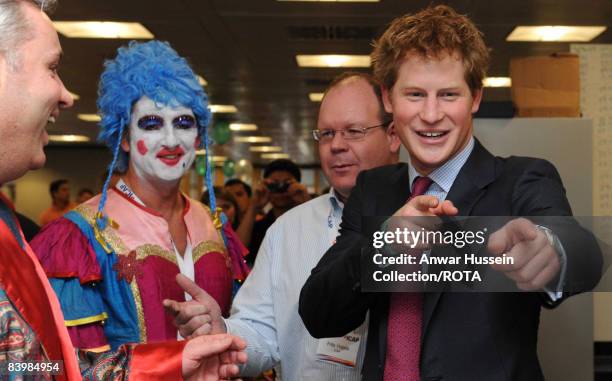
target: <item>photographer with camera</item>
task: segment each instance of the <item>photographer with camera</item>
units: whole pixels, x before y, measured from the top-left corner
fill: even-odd
[[[252,267],[256,256],[267,230],[283,213],[296,206],[310,200],[310,197],[306,186],[300,183],[301,179],[301,174],[300,170],[296,164],[290,160],[286,159],[279,159],[271,162],[264,168],[263,175],[263,180],[256,188],[249,209],[245,214],[245,218],[253,222],[253,227],[251,231],[250,241],[248,244],[249,254],[246,258],[248,264]],[[269,201],[273,207],[261,220],[255,221],[255,216],[263,211],[264,207]]]

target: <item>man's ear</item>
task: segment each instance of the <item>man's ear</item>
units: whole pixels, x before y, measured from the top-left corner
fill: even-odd
[[[400,148],[401,142],[397,133],[394,122],[390,122],[392,123],[388,126],[386,131],[389,144],[390,151],[394,154],[398,153]]]
[[[386,88],[383,86],[381,86],[381,91],[383,103],[386,112],[388,113],[392,113],[391,92],[391,90]]]
[[[471,109],[471,113],[473,114],[477,112],[479,108],[482,99],[483,93],[483,87],[479,89],[475,90],[473,94],[473,101]]]
[[[124,150],[122,151],[128,152],[130,151],[129,138],[128,133],[125,133],[122,138],[121,141],[121,148]]]

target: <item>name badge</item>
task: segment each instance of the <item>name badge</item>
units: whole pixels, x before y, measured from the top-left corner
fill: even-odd
[[[331,362],[354,368],[356,365],[357,357],[362,335],[355,330],[343,337],[320,339],[317,348],[317,360]]]

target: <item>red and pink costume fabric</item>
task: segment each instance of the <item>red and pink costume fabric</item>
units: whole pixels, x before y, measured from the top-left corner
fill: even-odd
[[[185,294],[175,280],[180,269],[167,222],[162,216],[116,189],[109,192],[104,214],[112,221],[100,232],[93,229],[100,196],[95,197],[44,228],[31,243],[59,299],[72,342],[78,348],[96,350],[115,349],[124,343],[149,342],[177,339],[177,330],[172,323],[173,317],[166,313],[161,302],[165,299],[185,301]],[[246,249],[229,226],[223,226],[223,234],[215,228],[210,211],[201,203],[183,196],[186,204],[183,214],[192,254],[194,281],[217,301],[224,315],[229,312],[234,280],[243,281],[248,272],[243,257],[246,253]]]

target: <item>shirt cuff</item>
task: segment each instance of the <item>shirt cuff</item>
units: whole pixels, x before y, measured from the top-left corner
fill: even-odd
[[[536,224],[536,228],[544,233],[549,243],[554,249],[558,256],[560,264],[560,268],[559,279],[555,288],[553,288],[548,285],[544,287],[544,290],[552,302],[556,302],[563,297],[563,285],[565,284],[567,268],[567,254],[561,242],[555,233],[550,228]]]

